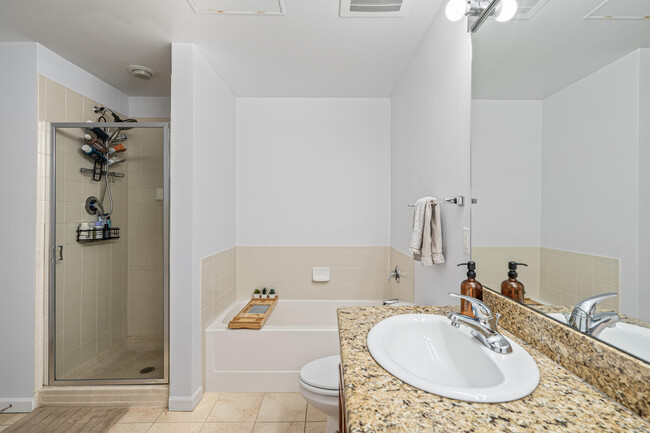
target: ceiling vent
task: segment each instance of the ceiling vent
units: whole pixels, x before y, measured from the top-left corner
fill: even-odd
[[[340,0],[340,17],[346,17],[369,18],[384,18],[403,17],[407,15],[412,0]]]
[[[588,14],[583,18],[586,20],[650,20],[650,1],[646,0],[605,0]]]
[[[187,0],[196,14],[224,14],[247,15],[285,15],[283,0]]]
[[[531,19],[534,15],[538,13],[541,8],[546,4],[547,4],[549,0],[518,0],[518,9],[517,14],[512,18],[518,20],[527,20]]]

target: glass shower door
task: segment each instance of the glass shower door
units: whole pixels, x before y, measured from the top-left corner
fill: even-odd
[[[168,124],[161,123],[52,123],[52,180],[51,241],[52,259],[50,265],[50,384],[109,383],[167,383],[168,241]]]

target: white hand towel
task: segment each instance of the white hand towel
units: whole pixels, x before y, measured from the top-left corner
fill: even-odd
[[[440,215],[440,209],[434,197],[425,197],[417,201],[415,205],[413,223],[413,229],[410,242],[410,250],[413,255],[414,260],[419,261],[425,266],[429,266],[436,264],[444,263],[445,259],[442,253],[442,241]]]

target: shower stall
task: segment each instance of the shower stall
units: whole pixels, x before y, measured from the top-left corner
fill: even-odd
[[[51,147],[49,252],[48,381],[50,385],[152,384],[168,384],[168,315],[169,127],[167,122],[138,122],[132,119],[122,119],[105,107],[94,107],[94,112],[100,116],[97,122],[51,122]]]

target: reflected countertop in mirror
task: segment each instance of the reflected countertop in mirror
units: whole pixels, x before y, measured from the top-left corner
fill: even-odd
[[[472,128],[471,132],[472,197],[478,200],[472,207],[472,258],[477,264],[477,280],[498,291],[507,276],[509,260],[528,264],[518,269],[518,280],[525,284],[529,306],[562,321],[580,301],[606,292],[618,295],[601,301],[595,313],[614,312],[621,320],[599,332],[599,338],[650,363],[650,333],[646,352],[634,354],[630,347],[646,345],[643,334],[650,326],[650,286],[646,282],[645,267],[650,261],[650,225],[644,223],[650,213],[650,41],[650,22],[646,19],[629,19],[645,6],[650,17],[650,2],[610,2],[606,20],[598,16],[603,0],[562,1],[547,0],[531,14],[521,14],[505,24],[489,20],[473,37]],[[613,330],[639,331],[639,335],[623,334],[610,338]],[[589,322],[603,317],[588,317]]]

